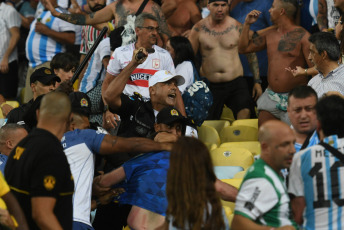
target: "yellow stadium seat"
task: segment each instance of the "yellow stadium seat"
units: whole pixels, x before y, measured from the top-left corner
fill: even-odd
[[[230,122],[231,124],[235,119],[234,115],[231,109],[226,106],[224,106],[223,111],[220,118],[222,120],[226,120]]]
[[[17,108],[19,106],[19,102],[17,101],[6,101],[5,104],[7,104],[13,107],[13,108]],[[0,119],[4,118],[1,108],[0,109]]]
[[[205,125],[200,126],[202,127],[198,127],[198,139],[200,140],[207,145],[210,144],[216,144],[216,146],[219,146],[220,144],[220,140],[219,135],[216,130],[215,128]]]
[[[258,129],[258,119],[241,119],[239,120],[235,120],[232,124],[232,126],[239,126],[241,125],[253,127]]]
[[[246,170],[239,172],[234,175],[233,179],[243,179],[246,173]]]
[[[253,127],[247,126],[243,126],[239,125],[241,126],[230,126],[223,128],[223,129],[220,134],[221,143],[230,142],[250,141],[258,141],[258,129]]]
[[[227,142],[223,143],[218,147],[236,147],[245,148],[249,150],[254,156],[259,155],[260,155],[261,151],[260,144],[258,141],[243,141],[241,142]]]
[[[222,179],[224,180],[220,180],[235,187],[236,187],[238,190],[242,182],[242,179]],[[233,214],[234,212],[235,204],[236,203],[232,202],[221,200],[222,205],[225,207],[229,207],[231,210]]]
[[[204,143],[208,149],[210,153],[211,149],[212,150],[217,148],[217,145],[213,143]]]
[[[220,147],[222,148],[217,148],[213,150],[210,152],[214,167],[215,166],[239,166],[243,168],[243,170],[245,170],[250,166],[253,164],[254,160],[252,153],[247,150],[248,149],[240,148],[234,148]]]
[[[233,211],[231,208],[227,206],[223,206],[224,211],[226,216],[228,220],[228,222],[233,214],[234,209]]]
[[[211,127],[215,128],[218,133],[219,135],[220,133],[224,127],[230,126],[230,122],[226,120],[205,120],[203,123],[203,125],[211,126]]]

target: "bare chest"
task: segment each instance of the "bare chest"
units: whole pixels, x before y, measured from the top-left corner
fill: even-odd
[[[203,50],[209,50],[217,48],[227,49],[225,50],[237,48],[240,34],[238,26],[234,25],[231,25],[222,29],[213,29],[208,27],[204,25],[200,25],[200,36],[199,38],[201,46]]]
[[[284,57],[293,57],[297,58],[298,57],[303,56],[302,49],[302,42],[301,42],[305,34],[305,30],[298,28],[295,29],[285,34],[278,33],[278,32],[270,34],[271,35],[267,36],[267,41],[268,53],[273,56],[277,56],[276,55]]]

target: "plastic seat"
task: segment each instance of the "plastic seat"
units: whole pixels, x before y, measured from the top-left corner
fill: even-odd
[[[19,106],[19,102],[17,101],[6,101],[5,104],[7,104],[13,107],[14,108],[20,107]],[[0,119],[5,118],[3,115],[1,108],[0,111]]]
[[[224,180],[220,180],[235,187],[236,187],[238,190],[242,182],[242,179],[222,179]],[[222,205],[225,207],[229,207],[231,209],[232,213],[234,213],[235,205],[235,204],[236,203],[232,202],[221,200]]]
[[[233,179],[243,179],[246,173],[246,170],[239,172],[234,175]]]
[[[210,153],[211,149],[212,150],[217,148],[217,145],[213,143],[204,143],[208,149]]]
[[[221,143],[230,142],[252,141],[258,141],[258,129],[253,127],[248,126],[244,126],[240,125],[241,126],[230,126],[223,128],[223,129],[220,134]]]
[[[259,155],[260,155],[261,151],[260,143],[257,141],[244,141],[242,142],[227,142],[223,143],[218,147],[236,147],[245,148],[249,150],[254,156]]]
[[[241,120],[237,120],[233,121],[232,126],[238,126],[243,125],[253,127],[258,129],[258,119],[239,119]]]
[[[243,168],[243,170],[245,170],[250,166],[253,164],[254,160],[252,153],[247,150],[248,149],[240,148],[233,148],[222,147],[214,149],[210,152],[214,167],[215,166],[239,166]]]
[[[218,133],[219,135],[220,133],[224,127],[230,126],[230,122],[226,120],[206,120],[203,122],[203,126],[204,125],[210,126],[216,129]]]
[[[210,144],[216,144],[216,147],[220,145],[220,140],[219,135],[215,128],[205,125],[200,126],[202,127],[198,127],[198,139],[200,140],[207,145]]]
[[[226,120],[230,122],[231,123],[235,121],[235,118],[233,113],[231,109],[226,106],[224,106],[220,119],[222,120]]]

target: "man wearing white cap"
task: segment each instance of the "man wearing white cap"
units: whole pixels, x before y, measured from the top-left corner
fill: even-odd
[[[120,115],[121,119],[121,125],[119,129],[118,135],[127,137],[134,136],[146,137],[151,134],[154,130],[155,117],[160,110],[167,106],[176,106],[176,100],[178,88],[176,87],[182,85],[185,81],[181,75],[174,76],[171,72],[164,70],[157,71],[154,75],[149,78],[149,92],[150,100],[146,102],[138,95],[128,96],[122,93],[125,86],[132,73],[138,65],[144,62],[148,55],[144,48],[139,48],[134,51],[134,57],[131,61],[111,83],[103,95],[104,99],[109,106],[110,111]],[[140,59],[137,58],[139,51],[146,56]]]

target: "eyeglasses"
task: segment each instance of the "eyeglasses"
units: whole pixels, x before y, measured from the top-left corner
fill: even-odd
[[[159,33],[160,32],[160,28],[158,27],[146,26],[148,27],[137,27],[140,28],[144,28],[148,30],[150,32],[154,32],[155,31]]]

